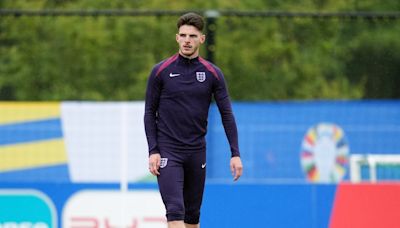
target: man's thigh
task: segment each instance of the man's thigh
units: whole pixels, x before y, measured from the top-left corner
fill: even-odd
[[[161,164],[159,170],[160,174],[157,178],[160,192],[166,209],[168,221],[178,220],[182,220],[185,213],[183,192],[184,180],[184,175],[183,160],[179,155],[164,151],[160,151],[161,159]]]
[[[185,222],[192,224],[198,223],[203,196],[204,188],[206,173],[206,156],[205,152],[198,152],[190,155],[185,163],[184,190],[185,214]]]

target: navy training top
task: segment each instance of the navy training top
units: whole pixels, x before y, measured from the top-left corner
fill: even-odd
[[[240,156],[238,145],[238,137],[237,128],[223,74],[219,68],[201,57],[190,59],[184,57],[179,54],[176,54],[171,57],[155,65],[149,77],[146,92],[144,121],[146,134],[149,148],[149,154],[159,153],[159,148],[168,148],[178,152],[182,152],[204,150],[206,147],[205,136],[207,131],[208,115],[210,105],[213,95],[221,115],[222,121],[230,146],[231,152],[231,156]]]

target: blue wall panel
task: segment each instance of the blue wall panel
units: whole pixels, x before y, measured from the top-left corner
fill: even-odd
[[[344,130],[350,149],[350,153],[363,154],[387,154],[400,153],[400,101],[308,101],[268,102],[234,103],[233,107],[239,131],[239,142],[245,169],[243,179],[251,180],[258,179],[276,179],[288,181],[293,180],[306,180],[300,164],[300,151],[303,138],[309,128],[319,123],[325,122],[337,124]],[[208,145],[208,162],[209,166],[208,177],[218,179],[228,178],[230,174],[226,163],[230,152],[217,107],[213,105],[210,110],[209,130],[207,135]]]
[[[311,228],[328,227],[331,211],[335,196],[336,185],[289,184],[212,184],[208,183],[206,186],[201,215],[201,221],[202,227],[234,228],[255,227],[304,228]],[[0,183],[0,189],[34,189],[40,191],[49,197],[54,204],[58,215],[58,223],[61,228],[63,209],[67,203],[76,192],[91,190],[97,191],[112,190],[118,191],[120,185],[116,184],[44,184],[26,183],[22,184]],[[157,184],[134,184],[129,186],[131,190],[152,190],[157,189]]]
[[[336,185],[293,185],[289,184],[275,185],[261,184],[239,185],[211,185],[206,186],[205,198],[202,209],[202,225],[205,227],[227,227],[231,228],[254,227],[278,227],[282,228],[303,227],[311,228],[324,227],[328,227],[329,219],[333,203]]]

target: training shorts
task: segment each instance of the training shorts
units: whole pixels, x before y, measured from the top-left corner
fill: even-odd
[[[168,150],[160,150],[161,160],[161,164],[159,170],[160,174],[157,178],[162,199],[166,208],[166,216],[168,221],[173,221],[182,220],[186,223],[191,224],[199,224],[200,210],[203,195],[206,172],[206,154],[205,150],[191,152],[172,152]]]

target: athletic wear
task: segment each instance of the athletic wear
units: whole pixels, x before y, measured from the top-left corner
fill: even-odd
[[[149,78],[147,87],[144,118],[146,135],[149,147],[149,154],[160,153],[161,157],[160,174],[157,178],[161,195],[166,208],[168,221],[183,220],[190,225],[199,223],[200,210],[203,194],[206,171],[206,146],[205,137],[207,129],[207,121],[210,104],[213,96],[221,114],[223,124],[231,149],[231,156],[239,156],[237,129],[223,75],[217,67],[200,57],[188,59],[177,54],[157,64],[153,69]]]
[[[159,170],[160,174],[157,178],[160,192],[166,209],[166,216],[168,221],[182,220],[186,223],[191,224],[199,224],[200,210],[202,201],[206,172],[206,152],[202,151],[187,153],[174,153],[162,148],[160,153],[162,160],[161,165]]]
[[[220,112],[227,137],[230,144],[231,152],[231,156],[240,156],[238,145],[238,138],[237,129],[223,75],[220,69],[211,63],[200,57],[192,59],[188,59],[178,54],[176,54],[171,57],[161,62],[154,67],[149,78],[146,95],[145,114],[144,119],[146,132],[149,148],[149,154],[158,153],[161,146],[170,149],[179,153],[185,153],[194,150],[204,150],[206,146],[205,137],[207,129],[207,121],[209,108],[213,94]]]

